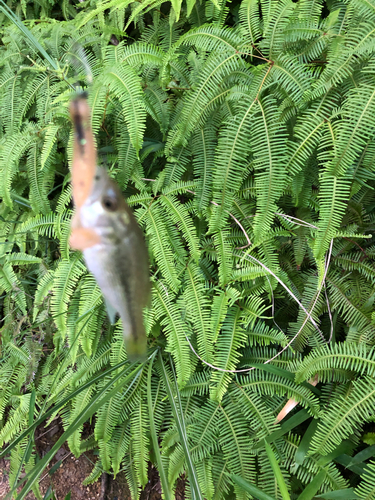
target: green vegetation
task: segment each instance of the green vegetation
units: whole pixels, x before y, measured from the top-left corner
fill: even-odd
[[[99,449],[99,459],[87,482],[95,481],[104,470],[115,474],[124,469],[134,499],[147,481],[147,464],[150,459],[159,469],[164,498],[171,499],[178,476],[187,475],[187,499],[247,499],[375,498],[374,426],[375,403],[374,224],[375,190],[375,4],[374,0],[264,0],[180,2],[108,0],[79,3],[22,0],[14,11],[25,21],[26,30],[5,15],[6,5],[1,0],[0,93],[0,284],[2,312],[0,378],[0,443],[11,458],[12,485],[26,472],[21,500],[31,487],[39,498],[37,478],[65,439],[76,457],[88,449]],[[98,287],[86,269],[80,253],[69,250],[68,239],[72,210],[69,166],[72,152],[72,129],[68,109],[76,81],[88,91],[99,158],[119,184],[147,237],[154,296],[144,318],[149,338],[149,361],[133,365],[127,362],[120,325],[110,326]],[[40,422],[50,420],[60,414],[66,431],[46,457],[38,461],[33,447],[33,431]],[[90,86],[86,69],[72,57],[77,43],[84,48],[94,80]],[[302,405],[277,424],[274,420],[290,397]],[[91,420],[95,431],[89,439],[81,439],[84,422]],[[317,388],[307,383],[318,375]]]

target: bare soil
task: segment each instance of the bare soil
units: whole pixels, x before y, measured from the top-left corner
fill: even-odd
[[[82,485],[85,478],[90,474],[97,459],[96,455],[91,452],[86,452],[76,459],[65,444],[60,448],[39,479],[40,490],[44,496],[51,485],[56,500],[64,500],[66,495],[71,491],[71,500],[132,500],[124,473],[119,473],[114,481],[113,476],[104,473],[99,481],[87,486]],[[52,447],[63,432],[61,421],[56,421],[49,426],[37,428],[35,435],[35,445],[39,457],[43,457]],[[149,481],[140,496],[140,500],[161,500],[161,486],[157,470],[149,463]],[[6,495],[10,490],[8,478],[9,474],[9,460],[0,459],[0,500],[4,499]],[[175,500],[184,500],[184,481],[180,480],[177,485],[175,496]],[[58,460],[62,461],[60,467],[51,474],[49,473]],[[35,495],[31,492],[26,496],[26,500],[35,500]],[[87,426],[85,433],[89,434],[91,429]]]

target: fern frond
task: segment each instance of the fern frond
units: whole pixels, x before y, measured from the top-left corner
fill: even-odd
[[[284,167],[282,167],[283,155],[286,145],[286,139],[284,131],[277,122],[275,102],[269,99],[265,99],[264,102],[258,101],[258,109],[256,110],[258,114],[253,123],[254,137],[252,144],[255,160],[254,166],[256,174],[256,187],[258,194],[258,206],[254,224],[254,234],[255,238],[259,238],[261,234],[266,233],[270,227],[276,210],[275,202],[281,194],[286,179]]]
[[[192,373],[192,364],[190,360],[190,349],[184,334],[188,334],[187,325],[182,322],[180,312],[177,306],[173,303],[171,294],[162,283],[154,285],[153,292],[154,298],[153,305],[155,312],[155,316],[164,328],[167,337],[168,345],[167,349],[172,355],[176,364],[177,377],[179,386],[183,387],[190,378]]]
[[[333,176],[325,175],[321,180],[320,191],[319,195],[320,201],[320,214],[319,227],[313,247],[314,255],[317,260],[321,260],[328,249],[331,239],[336,235],[346,208],[346,203],[349,197],[349,193],[350,185],[348,181]]]
[[[150,246],[154,254],[156,260],[165,279],[172,290],[177,290],[179,286],[179,281],[174,263],[171,245],[169,242],[168,233],[159,205],[155,203],[150,206],[148,211],[147,226],[147,235],[149,236]]]
[[[69,300],[79,279],[86,271],[86,269],[82,262],[81,257],[77,254],[70,260],[61,260],[55,272],[54,277],[53,295],[51,302],[51,307],[57,327],[58,326],[62,341],[64,340],[66,332],[66,326],[68,306]]]
[[[360,485],[355,489],[355,493],[357,494],[359,498],[366,500],[370,500],[374,496],[375,492],[375,465],[374,460],[368,464],[365,472],[361,478],[362,479]]]
[[[195,372],[187,383],[181,390],[181,395],[189,397],[189,396],[197,394],[198,395],[203,395],[208,393],[209,389],[209,384],[210,372],[206,371],[201,372]]]
[[[283,50],[283,32],[289,22],[290,17],[296,5],[290,0],[282,0],[278,2],[268,2],[262,3],[263,25],[263,39],[260,45],[261,49],[268,54],[270,59],[274,59]]]
[[[131,431],[134,454],[134,467],[137,473],[138,481],[143,487],[147,484],[148,478],[147,469],[149,450],[149,438],[147,437],[147,433],[149,425],[147,408],[144,402],[141,399],[139,403],[133,410],[131,418]]]
[[[214,26],[216,25],[206,24],[208,25],[203,25],[198,28],[189,30],[189,32],[179,38],[178,43],[174,44],[176,49],[181,45],[193,45],[197,48],[209,52],[215,51],[216,52],[224,52],[237,51],[242,41],[242,39],[238,32],[230,28]]]
[[[233,393],[237,398],[239,407],[241,407],[241,411],[250,424],[252,430],[255,434],[256,440],[260,440],[264,437],[271,434],[277,429],[277,425],[275,423],[275,417],[268,407],[262,400],[260,396],[251,390],[246,390],[242,387],[238,385],[234,390]]]
[[[178,130],[177,137],[173,139],[173,145],[185,144],[187,139],[195,126],[199,126],[202,113],[209,101],[217,92],[218,86],[224,78],[237,70],[246,67],[241,59],[233,49],[232,53],[221,55],[212,54],[207,60],[203,69],[200,74],[199,84],[195,90],[187,95],[182,113],[180,124]]]
[[[338,310],[351,328],[348,333],[348,341],[363,341],[373,346],[373,338],[375,333],[374,326],[371,321],[370,313],[370,309],[366,307],[366,303],[371,293],[372,288],[370,284],[359,275],[354,279],[350,280],[344,279],[332,271],[328,276],[327,282],[331,295],[334,308]]]
[[[130,65],[126,64],[118,64],[113,67],[106,70],[103,76],[102,84],[106,84],[110,85],[110,91],[120,102],[122,111],[133,146],[137,152],[141,149],[145,127],[145,122],[146,116],[143,103],[141,84],[140,80]]]
[[[17,404],[12,410],[10,414],[6,423],[0,432],[0,442],[1,446],[9,442],[14,435],[20,432],[28,418],[29,408],[30,404],[31,394],[25,394],[17,396]]]
[[[44,170],[44,167],[49,165],[54,159],[54,149],[55,143],[57,139],[57,134],[60,128],[60,125],[50,125],[47,129],[45,133],[44,141],[43,146],[41,153],[40,160],[40,168]]]
[[[200,486],[205,499],[212,500],[215,491],[212,476],[212,459],[204,459],[196,465],[198,480]]]
[[[171,195],[166,195],[161,197],[161,201],[173,222],[178,226],[181,231],[184,238],[187,242],[189,246],[191,256],[196,262],[199,258],[200,254],[196,232],[192,219],[184,205],[178,202],[177,198]]]
[[[251,456],[250,449],[247,443],[246,421],[234,403],[230,403],[224,407],[221,407],[220,432],[219,442],[223,451],[226,462],[226,466],[230,472],[238,475],[248,481],[254,482],[255,476],[255,457]],[[243,490],[234,485],[237,500],[245,500],[249,497]]]
[[[261,25],[259,13],[259,0],[246,0],[241,3],[239,13],[240,27],[242,35],[247,38],[247,40],[253,47],[259,39],[261,35]]]
[[[113,434],[112,447],[112,453],[111,460],[115,478],[120,469],[121,463],[125,456],[129,445],[130,440],[129,423],[125,421],[120,427],[116,428]]]
[[[351,389],[345,397],[338,398],[333,402],[332,406],[322,413],[320,423],[311,443],[311,452],[326,454],[333,450],[342,440],[353,433],[366,421],[370,419],[375,409],[375,384],[372,378],[366,377],[353,382]]]
[[[121,412],[122,401],[123,397],[120,391],[117,394],[103,405],[101,407],[98,411],[97,416],[97,421],[95,427],[95,438],[97,441],[102,440],[106,444],[111,438],[116,426],[118,425]]]
[[[363,344],[356,344],[344,342],[345,343],[338,343],[332,346],[325,345],[318,349],[312,351],[302,362],[299,366],[296,373],[296,382],[299,383],[303,381],[311,379],[315,374],[319,374],[319,380],[323,382],[330,382],[333,370],[340,369],[348,370],[359,375],[365,375],[372,376],[375,372],[375,353],[373,349],[369,349]]]
[[[208,362],[212,362],[212,356],[213,344],[212,346],[213,337],[211,328],[209,312],[209,301],[204,286],[203,276],[197,266],[191,263],[187,268],[185,276],[187,284],[184,293],[185,305],[187,312],[187,316],[193,325],[193,329],[197,336],[198,352],[203,359]]]
[[[74,421],[77,416],[86,408],[90,401],[93,395],[94,389],[95,387],[91,386],[84,390],[74,399],[73,406],[69,414],[69,422],[65,422],[66,425]],[[81,445],[81,437],[83,430],[83,425],[77,429],[69,436],[68,440],[68,444],[71,451],[78,457],[81,453],[80,449]]]
[[[28,126],[23,132],[14,133],[5,137],[1,144],[2,153],[0,159],[0,173],[2,181],[0,185],[0,196],[8,207],[13,207],[13,201],[11,197],[11,188],[14,177],[17,175],[17,167],[20,159],[28,148],[35,140],[33,134],[34,130],[32,126]]]
[[[79,332],[79,341],[83,350],[89,358],[90,358],[95,350],[95,345],[97,345],[98,329],[102,321],[100,321],[103,317],[103,312],[100,307],[103,301],[101,291],[96,282],[93,276],[90,274],[84,277],[80,290],[79,305],[79,318],[82,320],[77,324],[76,328]]]
[[[327,465],[322,465],[319,462],[319,455],[314,455],[310,456],[306,456],[302,464],[297,467],[296,477],[306,485],[310,483],[318,473],[325,471],[325,477],[322,486],[322,490],[326,491],[337,490],[343,490],[348,488],[348,482],[342,475],[336,464],[332,462]],[[292,466],[295,462],[295,456],[300,444],[300,440],[298,436],[290,434],[284,438],[285,444],[283,452],[285,453],[285,462],[286,467]]]
[[[0,286],[2,291],[6,291],[9,295],[14,300],[21,311],[25,316],[27,308],[25,292],[24,288],[16,274],[10,264],[6,263],[0,269]]]
[[[168,94],[162,90],[158,88],[158,86],[150,84],[146,87],[145,91],[144,98],[146,109],[155,121],[156,123],[160,124],[160,129],[162,133],[166,133],[168,129],[171,111],[171,103],[168,98]]]
[[[301,386],[298,385],[288,379],[282,377],[268,372],[263,372],[260,379],[256,371],[251,371],[248,375],[240,377],[239,380],[240,384],[243,389],[249,389],[257,393],[264,395],[273,394],[277,394],[282,396],[287,395],[288,398],[293,398],[305,407],[309,409],[313,414],[317,414],[319,409],[317,399],[307,387]]]
[[[33,217],[29,217],[26,221],[17,228],[17,233],[21,234],[27,232],[34,233],[37,235],[46,236],[50,238],[55,238],[55,230],[56,214],[52,212],[45,215],[37,215]]]
[[[249,334],[250,346],[257,345],[262,345],[279,344],[284,347],[287,343],[287,338],[285,334],[281,331],[268,327],[264,322],[258,321],[255,326],[250,328]],[[253,317],[251,321],[254,321]]]
[[[81,362],[78,367],[76,371],[71,378],[70,382],[73,387],[77,386],[80,383],[84,383],[94,374],[98,372],[109,363],[110,359],[110,343],[103,343],[93,356],[90,358],[85,357],[81,358]]]
[[[36,214],[40,212],[45,215],[50,212],[51,209],[48,200],[48,194],[53,182],[53,174],[49,168],[42,171],[42,167],[40,161],[40,152],[36,141],[31,147],[28,154],[27,163],[27,169],[30,186],[30,190],[29,197],[31,206]]]
[[[264,66],[260,66],[258,69],[254,70],[254,77],[247,95],[242,101],[240,109],[236,116],[230,119],[227,124],[221,131],[219,138],[215,164],[216,164],[215,172],[213,178],[213,183],[214,201],[220,206],[214,209],[214,215],[210,223],[212,230],[222,226],[226,216],[225,210],[230,211],[233,193],[240,187],[242,180],[248,172],[248,167],[244,160],[249,156],[251,145],[250,140],[252,129],[252,124],[254,116],[258,110],[258,104],[257,97],[263,85],[263,80],[267,78],[268,72]]]
[[[100,459],[98,459],[95,464],[93,469],[89,475],[85,478],[83,482],[82,481],[83,486],[86,486],[95,482],[100,478],[103,473],[103,468],[102,463]]]
[[[217,254],[217,258],[219,265],[219,284],[222,286],[226,284],[231,281],[232,275],[233,260],[231,257],[231,248],[228,240],[229,232],[223,230],[216,233],[214,238]]]
[[[194,174],[196,182],[196,194],[195,203],[198,214],[201,214],[208,206],[212,198],[212,173],[216,143],[216,133],[214,125],[211,123],[195,132],[193,139],[193,156]]]
[[[232,306],[228,311],[222,326],[221,332],[216,343],[216,351],[214,361],[215,366],[224,370],[235,370],[239,360],[240,354],[238,351],[246,342],[246,333],[240,325],[241,319],[241,310],[236,306]],[[214,371],[211,378],[210,397],[212,400],[221,401],[232,378],[232,374],[224,371]]]

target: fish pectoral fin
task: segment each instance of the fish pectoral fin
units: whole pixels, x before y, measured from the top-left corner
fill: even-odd
[[[76,228],[72,228],[70,236],[69,241],[71,248],[82,251],[95,245],[101,242],[100,236],[94,229],[88,228],[78,227],[74,227]]]
[[[115,324],[115,319],[118,311],[109,303],[107,299],[104,298],[104,300],[108,317],[109,317],[110,322],[112,325]]]

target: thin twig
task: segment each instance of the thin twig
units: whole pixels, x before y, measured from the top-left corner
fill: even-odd
[[[256,262],[258,264],[262,267],[278,281],[279,283],[299,305],[303,310],[314,326],[321,335],[324,338],[323,334],[315,321],[307,310],[290,289],[285,285],[281,279],[277,277],[273,271],[266,266],[260,261],[254,257],[248,254],[241,257],[244,259],[249,260],[249,258]]]
[[[270,60],[264,57],[261,57],[254,54],[253,53],[245,52],[238,51],[238,54],[243,55],[247,55],[251,57],[257,58],[265,61],[269,63],[271,62]]]
[[[289,219],[292,219],[300,222],[301,224],[296,223],[298,222],[294,222],[294,224],[299,225],[303,227],[310,227],[314,229],[319,229],[318,227],[314,225],[302,220],[292,216],[280,213],[275,212],[275,215],[277,215],[282,217],[289,221]],[[290,222],[292,222],[291,220]]]
[[[42,434],[35,438],[35,441],[38,440],[46,434],[53,430],[57,427],[58,427],[58,425],[54,425],[56,426],[52,427],[52,429],[49,429]]]
[[[68,456],[72,455],[72,452],[68,452],[67,455],[65,455],[61,460],[61,462],[60,467],[62,463]],[[49,470],[39,481],[40,484],[46,476],[47,477],[49,474]]]
[[[329,338],[328,343],[330,343],[332,339],[334,326],[333,324],[333,320],[331,310],[327,293],[327,289],[325,284],[324,288],[326,300],[328,313],[329,315],[331,327],[330,334]]]
[[[248,243],[248,244],[242,247],[236,247],[239,249],[243,249],[249,247],[247,246],[251,246],[251,242],[245,230],[241,224],[235,216],[229,212],[230,211],[225,210],[232,218],[237,224],[240,228],[245,236]],[[210,201],[210,203],[218,207],[220,207],[220,205],[212,201]]]
[[[257,95],[254,100],[258,100],[259,95],[266,79],[269,73],[273,66],[273,62],[272,61],[261,83],[258,91]]]

